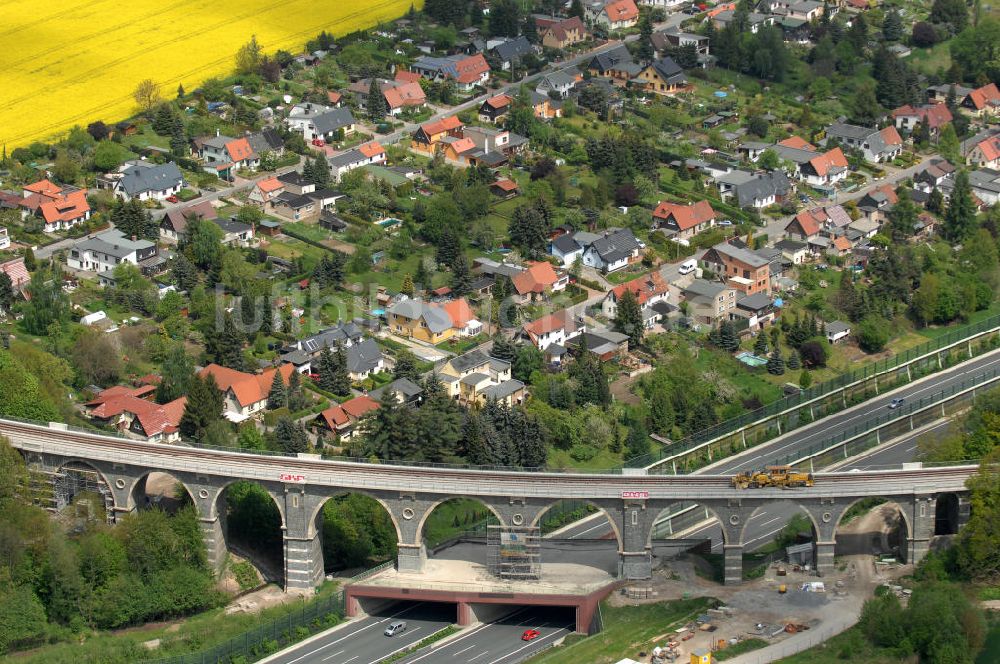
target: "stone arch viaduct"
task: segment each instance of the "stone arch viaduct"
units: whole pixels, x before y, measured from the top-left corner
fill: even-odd
[[[928,551],[940,510],[936,504],[957,505],[956,526],[968,516],[965,481],[978,470],[976,466],[817,474],[815,487],[789,490],[774,489],[740,490],[731,487],[729,476],[696,476],[515,472],[352,463],[311,458],[257,455],[141,442],[65,427],[0,420],[0,435],[8,437],[32,467],[49,472],[81,464],[99,473],[113,498],[113,512],[120,514],[135,510],[149,472],[169,473],[185,486],[197,508],[210,563],[221,566],[226,552],[220,497],[227,486],[238,480],[251,480],[262,486],[277,504],[281,519],[286,587],[309,590],[324,578],[319,511],[327,499],[347,493],[364,493],[376,499],[390,515],[398,535],[398,569],[420,571],[425,559],[421,530],[426,516],[441,502],[455,496],[481,500],[504,525],[532,525],[554,504],[565,499],[587,500],[606,512],[618,539],[619,577],[629,581],[651,577],[653,524],[662,511],[680,501],[693,501],[715,514],[723,528],[726,584],[741,582],[744,527],[754,512],[772,502],[791,501],[810,517],[815,533],[815,558],[819,574],[832,572],[836,529],[846,509],[862,498],[878,495],[898,504],[904,516],[907,561],[918,562]]]

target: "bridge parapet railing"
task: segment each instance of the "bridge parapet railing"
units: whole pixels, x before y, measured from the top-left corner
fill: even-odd
[[[825,382],[798,392],[665,445],[655,452],[626,460],[626,468],[643,468],[654,472],[653,468],[679,456],[793,412],[805,406],[816,405],[831,396],[844,392],[844,399],[825,404],[823,416],[839,411],[866,399],[868,395],[853,395],[848,399],[846,393],[850,388],[865,385],[872,380],[903,369],[910,369],[904,378],[905,382],[932,374],[954,365],[955,361],[951,353],[941,356],[943,352],[965,345],[962,361],[976,357],[1000,346],[1000,336],[995,336],[986,342],[973,347],[972,340],[1000,331],[1000,316],[993,316],[985,320],[949,331],[936,338],[889,358],[869,364]],[[813,420],[800,418],[779,433],[786,433]],[[755,443],[763,442],[779,432],[768,429],[755,439]]]

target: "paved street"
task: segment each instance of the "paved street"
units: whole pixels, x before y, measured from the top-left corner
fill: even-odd
[[[556,607],[525,607],[498,621],[477,626],[439,648],[424,650],[402,660],[402,664],[437,664],[445,662],[484,664],[511,664],[525,660],[531,655],[549,646],[555,641],[573,632],[575,625],[574,610]],[[522,635],[527,628],[539,631],[539,636],[530,641],[522,641]]]
[[[373,664],[390,655],[411,646],[456,621],[456,606],[451,604],[417,603],[400,603],[388,608],[378,614],[352,622],[342,628],[327,632],[318,639],[291,648],[268,660],[268,664]],[[383,633],[386,626],[396,620],[404,620],[408,626],[406,631],[393,637],[386,637]]]

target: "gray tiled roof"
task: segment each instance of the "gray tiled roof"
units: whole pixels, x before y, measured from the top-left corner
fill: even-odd
[[[144,192],[165,190],[183,183],[183,176],[175,163],[172,162],[155,166],[131,166],[124,171],[121,186],[129,196],[136,196]]]
[[[497,385],[493,385],[486,388],[481,392],[485,398],[504,399],[516,393],[525,387],[524,383],[516,379],[512,379],[503,382]]]
[[[353,345],[345,350],[347,368],[350,373],[363,373],[375,369],[382,358],[381,350],[377,343],[372,339],[368,338],[361,342]]]
[[[474,350],[453,358],[450,361],[453,368],[457,371],[461,373],[473,368],[485,365],[489,363],[489,359],[481,350]]]
[[[355,120],[349,108],[342,107],[332,109],[313,118],[312,122],[318,133],[327,134],[335,132],[339,129],[347,127],[354,124]]]

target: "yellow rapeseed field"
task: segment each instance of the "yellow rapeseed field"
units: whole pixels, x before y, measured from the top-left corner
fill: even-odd
[[[338,36],[405,14],[412,0],[5,0],[0,3],[0,143],[9,149],[53,136],[71,127],[102,119],[109,122],[129,116],[136,109],[131,94],[138,82],[149,77],[160,84],[163,95],[173,97],[179,83],[190,91],[207,78],[232,72],[236,50],[254,34],[268,53],[281,48],[299,52],[306,41],[324,29]]]

